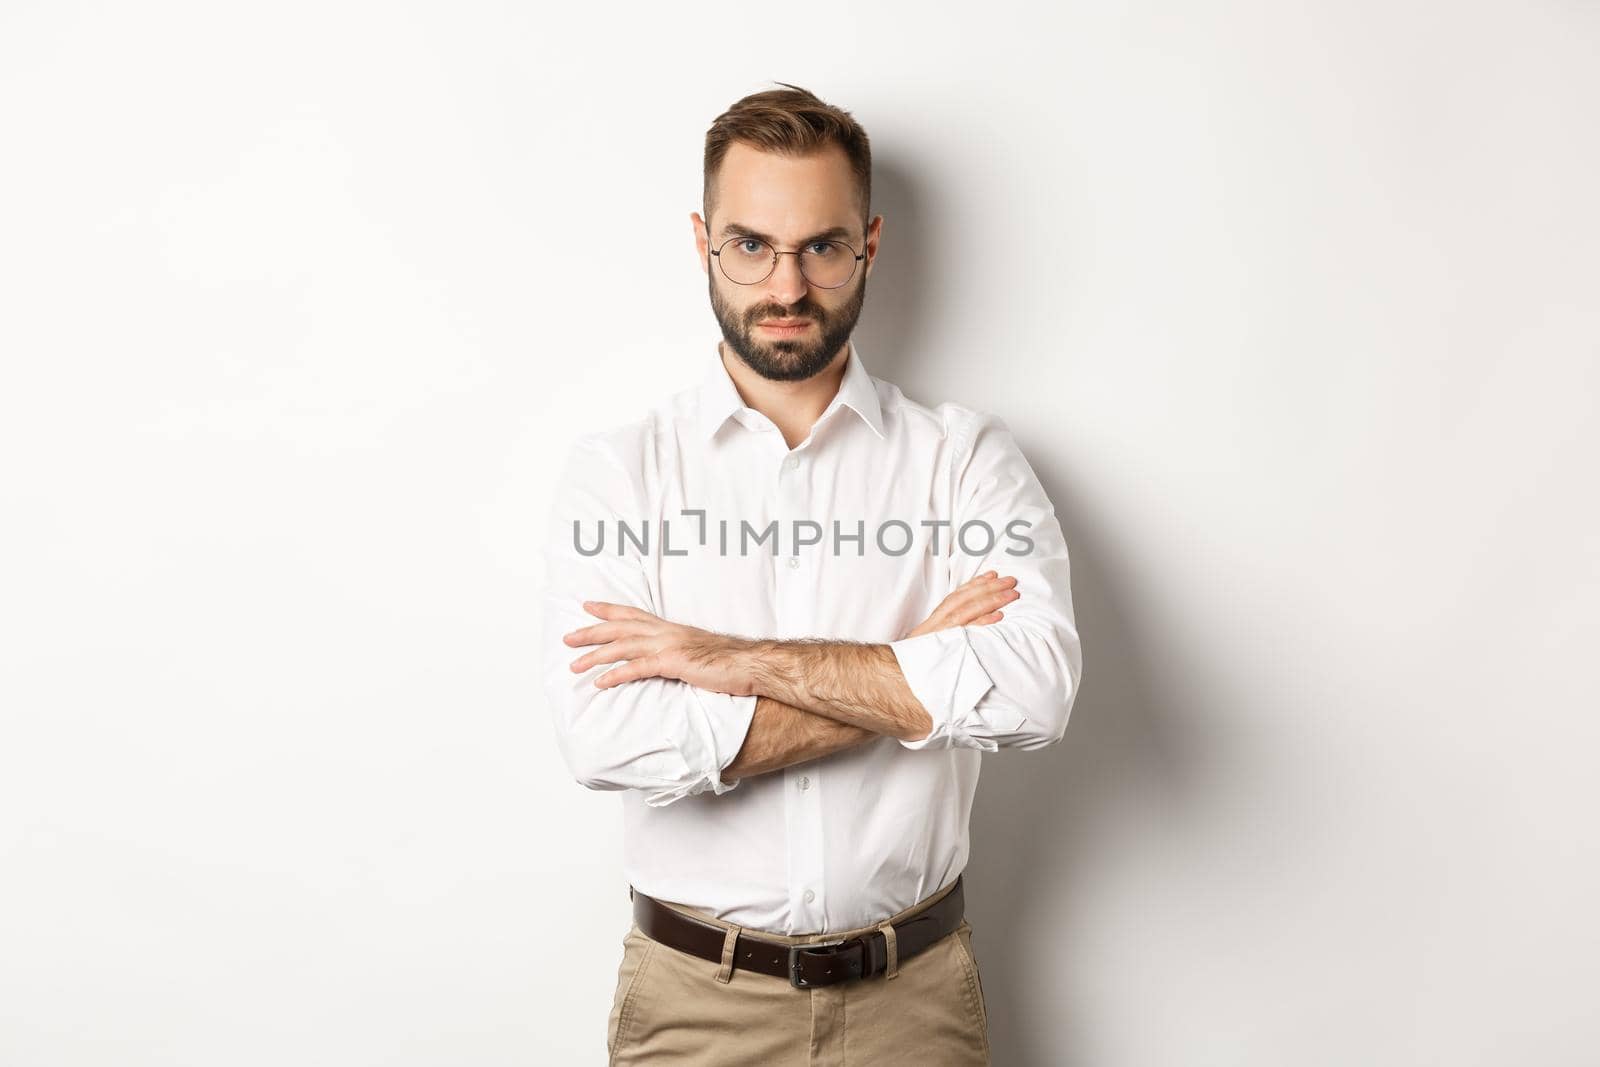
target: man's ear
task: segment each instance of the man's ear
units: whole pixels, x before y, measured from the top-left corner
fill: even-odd
[[[869,276],[879,245],[883,218],[881,214],[873,217],[869,223],[866,232],[866,249],[865,274]]]
[[[708,272],[709,268],[708,260],[709,256],[709,236],[704,222],[698,212],[691,212],[690,219],[694,229],[698,263],[703,273]]]

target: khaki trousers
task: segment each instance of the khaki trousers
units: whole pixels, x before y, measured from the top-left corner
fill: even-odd
[[[731,939],[720,965],[652,940],[633,923],[623,939],[623,954],[608,1022],[607,1043],[610,1065],[694,1065],[698,1067],[837,1067],[913,1063],[928,1067],[960,1067],[990,1064],[985,1001],[971,941],[972,926],[964,919],[958,929],[884,974],[808,989],[795,988],[786,978],[731,967]],[[867,933],[881,924],[846,931],[798,936],[759,932],[760,937],[786,944],[804,944]],[[948,893],[955,883],[884,921],[895,922],[915,916]],[[730,931],[740,929],[692,908],[668,903],[672,907]]]

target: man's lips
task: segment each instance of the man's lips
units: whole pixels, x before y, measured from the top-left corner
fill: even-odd
[[[783,331],[793,331],[806,327],[811,324],[811,320],[764,320],[757,324],[765,328]]]

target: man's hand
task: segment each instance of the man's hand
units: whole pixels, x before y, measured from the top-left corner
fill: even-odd
[[[626,660],[626,664],[606,672],[594,679],[595,686],[601,689],[650,676],[679,679],[699,688],[738,696],[755,694],[747,673],[740,665],[736,654],[753,645],[752,641],[669,622],[641,608],[613,603],[584,601],[583,609],[605,621],[564,634],[563,641],[569,646],[602,645],[571,663],[573,673],[582,673],[595,665]]]
[[[958,626],[987,624],[999,621],[1004,616],[999,607],[1020,597],[1020,593],[1014,589],[1017,580],[1013,577],[1000,578],[995,570],[976,576],[953,591],[938,605],[929,618],[907,634],[908,638],[935,631]]]

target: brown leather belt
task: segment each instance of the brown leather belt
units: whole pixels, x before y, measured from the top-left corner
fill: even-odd
[[[788,979],[796,988],[811,988],[884,973],[888,966],[887,941],[880,929],[848,939],[794,945],[771,941],[741,929],[735,941],[733,966]],[[692,917],[630,887],[634,919],[643,934],[666,945],[714,963],[722,963],[726,928]],[[896,935],[897,966],[957,930],[964,916],[962,876],[958,876],[953,888],[928,909],[892,925]]]

